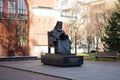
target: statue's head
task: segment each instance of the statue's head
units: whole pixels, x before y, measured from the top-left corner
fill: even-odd
[[[60,30],[62,29],[62,26],[63,22],[61,21],[57,21],[56,26],[55,24],[55,29]]]

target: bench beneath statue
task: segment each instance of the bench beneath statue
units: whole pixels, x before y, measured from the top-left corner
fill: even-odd
[[[80,66],[83,65],[83,56],[81,56],[71,55],[73,54],[69,55],[55,54],[50,54],[46,53],[46,54],[41,56],[41,62],[46,65],[50,65],[64,67],[76,66]]]

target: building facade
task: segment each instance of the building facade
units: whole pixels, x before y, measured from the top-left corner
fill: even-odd
[[[47,42],[48,44],[47,35],[47,31],[49,31],[53,29],[57,20],[62,20],[60,17],[60,11],[57,7],[57,0],[0,0],[0,56],[22,56],[26,55],[35,56],[40,56],[38,55],[42,52],[47,52]],[[66,24],[65,24],[64,28],[67,32],[68,29],[65,29]]]
[[[69,7],[75,4],[76,2],[76,0],[0,0],[0,56],[23,56],[27,55],[34,56],[40,56],[40,54],[44,52],[44,53],[47,52],[47,42],[48,44],[47,35],[47,31],[49,31],[53,29],[57,20],[60,20],[64,22],[63,28],[69,35],[70,30],[68,20],[64,17],[62,16],[61,18],[61,9],[67,9],[67,7]],[[110,0],[103,0],[106,1],[108,9],[109,9],[110,6],[109,3],[113,3],[111,2],[115,0],[108,1]],[[90,0],[78,0],[81,1],[92,1]]]
[[[8,56],[21,55],[25,54],[23,55],[29,55],[25,52],[28,52],[28,35],[29,25],[28,27],[29,23],[29,16],[28,16],[29,14],[27,2],[23,0],[0,0],[0,46],[1,56]]]

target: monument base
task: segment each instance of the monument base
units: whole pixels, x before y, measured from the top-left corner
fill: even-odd
[[[69,55],[55,54],[48,54],[48,53],[44,55],[41,55],[41,62],[46,65],[51,65],[63,67],[77,66],[81,66],[83,63],[83,56],[81,56],[71,55],[73,54]]]

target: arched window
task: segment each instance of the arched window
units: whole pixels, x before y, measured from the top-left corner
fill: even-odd
[[[4,20],[5,21],[9,20],[13,20],[17,22],[18,24],[14,26],[17,26],[16,33],[17,31],[17,46],[22,47],[26,47],[28,43],[28,39],[27,41],[28,37],[28,12],[26,2],[25,0],[0,0],[0,20]],[[8,26],[10,24],[9,22]]]

